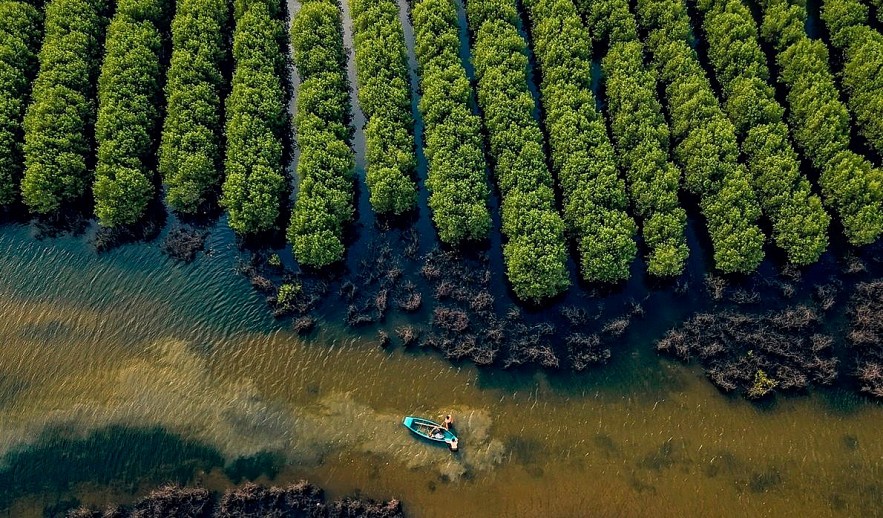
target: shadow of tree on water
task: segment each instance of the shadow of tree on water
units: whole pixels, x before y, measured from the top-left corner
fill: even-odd
[[[119,426],[109,426],[82,436],[68,429],[58,427],[44,431],[35,443],[20,447],[5,454],[0,462],[0,511],[8,509],[15,500],[28,496],[46,493],[64,494],[80,483],[90,483],[103,486],[111,485],[134,492],[139,484],[188,483],[198,470],[207,471],[224,464],[224,459],[217,450],[194,441],[189,441],[159,428],[132,429]]]

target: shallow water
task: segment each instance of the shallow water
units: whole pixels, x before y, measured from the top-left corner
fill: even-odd
[[[159,251],[161,240],[119,246],[99,255],[92,244],[94,225],[79,235],[48,236],[39,226],[2,222],[0,229],[0,516],[43,516],[83,504],[129,503],[158,485],[172,481],[221,489],[246,480],[280,484],[306,477],[335,497],[359,493],[376,499],[401,498],[412,516],[623,516],[744,515],[875,516],[883,510],[883,407],[857,395],[849,384],[755,404],[719,393],[696,368],[663,359],[652,348],[666,329],[714,305],[703,286],[709,259],[700,223],[691,218],[688,235],[691,253],[687,274],[675,285],[650,283],[639,260],[628,283],[603,293],[577,283],[548,310],[524,308],[525,321],[563,323],[558,310],[565,305],[580,306],[591,316],[584,333],[600,332],[605,322],[640,304],[647,314],[611,343],[612,363],[582,374],[476,367],[466,361],[452,364],[427,349],[378,348],[376,331],[407,323],[428,327],[432,288],[418,275],[419,262],[403,260],[405,278],[416,282],[427,303],[413,315],[391,312],[381,322],[353,331],[342,328],[346,306],[334,285],[317,312],[320,330],[303,339],[289,331],[290,320],[273,320],[264,299],[234,268],[251,253],[241,250],[223,220],[211,226],[205,253],[188,266],[173,262]],[[356,101],[355,68],[350,58],[359,209],[342,278],[356,278],[372,259],[372,246],[389,240],[398,256],[398,230],[379,232],[368,202],[364,180],[364,118]],[[762,292],[757,311],[808,300],[814,284],[836,279],[845,296],[859,277],[880,277],[880,262],[863,258],[871,271],[853,278],[842,274],[842,246],[804,273],[793,297],[786,302],[773,258],[745,289]],[[404,415],[439,416],[453,411],[462,448],[458,454],[416,440],[400,423]],[[487,246],[497,313],[504,313],[513,303],[504,283],[498,219]],[[414,219],[422,255],[437,245],[426,205],[425,191]],[[825,331],[840,338],[842,321],[834,318]],[[346,45],[351,48],[349,12],[343,7]],[[293,267],[290,249],[276,249],[287,266]],[[425,160],[418,159],[417,180],[425,180]],[[404,1],[399,1],[402,21],[407,22]],[[844,295],[833,313],[842,315]],[[469,60],[465,31],[462,55]]]
[[[357,492],[376,498],[402,498],[410,515],[569,516],[590,514],[632,516],[703,514],[738,515],[876,515],[883,506],[883,441],[879,440],[883,409],[842,389],[816,391],[808,396],[781,398],[761,406],[721,395],[697,371],[657,356],[648,337],[637,331],[615,351],[613,364],[581,375],[478,369],[468,364],[452,365],[431,352],[385,349],[328,326],[305,342],[268,317],[264,303],[232,268],[236,254],[218,228],[209,244],[213,252],[190,265],[178,265],[163,257],[156,244],[127,245],[97,256],[83,237],[33,239],[30,226],[0,226],[0,473],[0,507],[9,516],[41,515],[47,506],[58,511],[79,502],[100,505],[113,501],[130,501],[157,484],[175,480],[220,488],[247,478],[276,484],[307,477],[336,497]],[[458,454],[416,440],[399,424],[405,414],[436,416],[453,411],[462,446]]]

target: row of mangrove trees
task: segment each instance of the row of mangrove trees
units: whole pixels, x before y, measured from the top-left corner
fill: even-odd
[[[463,58],[456,0],[412,0],[409,11],[415,43],[430,209],[441,241],[454,245],[485,239],[491,228],[489,170],[500,194],[504,260],[509,281],[518,298],[535,301],[554,296],[569,286],[567,236],[573,240],[582,279],[593,283],[626,280],[638,250],[636,236],[640,228],[651,275],[666,277],[682,273],[689,253],[685,238],[686,214],[679,198],[680,185],[697,198],[711,239],[716,267],[723,272],[753,272],[764,257],[761,213],[772,227],[772,240],[796,266],[814,263],[828,247],[829,209],[853,245],[871,244],[883,231],[883,172],[867,158],[883,153],[880,71],[883,67],[883,35],[872,25],[870,9],[859,0],[824,0],[821,14],[842,67],[842,100],[825,42],[807,36],[805,3],[786,0],[756,0],[760,31],[749,5],[741,0],[694,0],[699,24],[693,27],[686,0],[637,0],[634,13],[628,0],[523,0],[485,0],[466,0],[473,79]],[[395,0],[303,0],[287,32],[280,1],[189,0],[91,0],[51,0],[44,10],[31,3],[3,0],[0,7],[0,205],[22,200],[33,213],[52,214],[92,192],[100,225],[111,227],[137,223],[162,183],[169,208],[195,215],[219,200],[237,234],[253,234],[279,228],[291,189],[284,165],[289,128],[286,55],[289,43],[300,82],[294,126],[299,152],[296,195],[287,235],[302,265],[324,267],[345,257],[345,228],[354,216],[355,171],[351,97],[342,19],[345,6],[351,11],[359,107],[365,113],[366,179],[371,206],[379,214],[402,215],[417,204],[415,123],[403,14]],[[592,40],[605,54],[601,64],[605,104],[599,104],[592,90]],[[801,155],[819,172],[820,197],[800,168]],[[779,76],[773,78],[761,38],[770,44]],[[708,73],[696,50],[699,35],[706,41]],[[532,93],[531,49],[535,56],[538,95]],[[775,96],[774,79],[784,86],[785,103]],[[852,142],[852,116],[861,142]]]
[[[295,256],[301,264],[318,267],[340,261],[344,253],[344,225],[353,217],[354,155],[348,143],[351,133],[349,125],[350,114],[349,87],[346,75],[346,57],[343,45],[343,34],[339,9],[333,0],[307,0],[294,18],[290,33],[294,61],[301,79],[295,123],[300,154],[297,166],[299,188],[288,232]]]

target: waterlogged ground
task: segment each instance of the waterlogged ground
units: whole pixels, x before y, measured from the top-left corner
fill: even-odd
[[[131,500],[163,482],[199,483],[218,490],[247,478],[277,484],[308,477],[335,497],[357,492],[373,498],[402,498],[410,515],[565,516],[592,514],[622,516],[681,516],[685,514],[874,516],[883,508],[883,408],[842,389],[827,389],[757,405],[721,394],[696,371],[660,357],[638,332],[618,347],[609,366],[578,375],[526,370],[480,370],[467,363],[453,365],[428,351],[378,348],[375,340],[361,340],[331,324],[304,342],[269,317],[264,302],[232,268],[231,253],[222,241],[208,241],[209,254],[190,265],[177,265],[161,255],[157,245],[128,245],[97,256],[83,237],[34,239],[29,227],[7,226],[0,235],[0,416],[0,507],[7,516],[37,516],[76,505]],[[435,415],[454,412],[463,447],[459,455],[415,440],[399,423],[407,414]]]
[[[639,260],[628,283],[608,291],[578,284],[572,263],[573,287],[549,309],[523,308],[511,318],[514,302],[505,286],[498,228],[485,245],[491,311],[507,332],[541,336],[562,369],[500,368],[525,350],[517,339],[499,348],[494,367],[476,368],[470,361],[449,362],[432,346],[403,348],[398,340],[384,350],[377,335],[407,324],[430,336],[435,306],[455,307],[449,295],[438,298],[444,284],[421,276],[423,259],[437,244],[421,188],[420,209],[409,224],[417,231],[379,230],[365,195],[363,115],[354,103],[359,209],[346,262],[314,311],[317,330],[301,338],[293,333],[290,319],[273,320],[266,298],[236,271],[255,250],[237,243],[223,220],[208,223],[205,249],[192,264],[175,263],[160,251],[162,240],[177,223],[170,215],[156,237],[96,253],[94,223],[61,232],[50,226],[0,220],[0,516],[49,516],[77,506],[133,501],[158,485],[173,482],[222,489],[249,479],[278,485],[308,477],[335,498],[356,493],[378,499],[401,498],[411,516],[626,516],[743,515],[876,516],[883,510],[883,406],[859,395],[846,339],[848,300],[858,282],[883,277],[881,250],[852,254],[834,230],[832,250],[812,269],[784,273],[774,253],[751,280],[708,280],[708,247],[693,205],[688,233],[691,255],[685,276],[670,284],[649,281]],[[840,363],[838,385],[751,403],[717,391],[699,369],[656,354],[654,343],[695,313],[725,309],[761,313],[803,304],[812,306],[822,320],[816,331],[831,336]],[[417,441],[399,423],[406,414],[437,416],[453,411],[462,449],[458,454]],[[424,301],[417,311],[375,310],[376,296],[388,288],[364,280],[401,268],[401,284],[412,282]],[[599,337],[612,356],[608,365],[571,375],[565,333]],[[279,239],[258,251],[265,257],[276,250],[287,269],[295,270],[289,249]],[[357,330],[345,327],[354,310],[375,316]],[[413,40],[403,0],[399,3],[413,67]],[[581,324],[568,323],[563,308],[576,309]],[[345,40],[351,46],[349,15],[344,8]],[[418,152],[418,178],[425,181],[425,162]],[[462,56],[468,61],[468,41],[462,32]],[[356,82],[351,55],[348,76]],[[343,290],[349,280],[357,291]]]

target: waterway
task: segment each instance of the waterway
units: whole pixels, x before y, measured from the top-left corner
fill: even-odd
[[[402,498],[412,516],[556,516],[809,515],[873,516],[883,510],[883,408],[844,388],[823,389],[758,405],[719,393],[697,370],[657,355],[650,337],[634,332],[617,347],[610,365],[581,374],[526,370],[480,369],[467,362],[453,364],[428,351],[378,347],[373,337],[363,338],[329,322],[305,341],[271,318],[264,301],[233,268],[240,253],[221,222],[207,242],[207,253],[188,266],[165,258],[156,242],[129,244],[98,255],[86,235],[41,238],[35,226],[10,224],[0,227],[0,475],[0,507],[7,516],[38,516],[76,505],[132,501],[156,485],[171,481],[221,489],[245,479],[274,484],[307,478],[336,496],[358,493],[375,498]],[[436,416],[453,411],[463,446],[458,454],[417,441],[399,424],[405,414]]]
[[[673,284],[649,281],[636,260],[630,281],[607,291],[577,283],[549,308],[521,308],[521,319],[531,325],[549,323],[566,332],[561,308],[580,308],[589,318],[581,332],[601,335],[608,322],[642,308],[623,335],[605,338],[610,363],[571,374],[562,335],[553,335],[551,350],[561,358],[562,369],[500,368],[511,351],[504,347],[491,368],[447,360],[432,348],[378,347],[378,333],[405,324],[431,329],[434,287],[420,275],[421,257],[437,246],[423,195],[412,226],[417,229],[417,260],[402,250],[403,229],[379,230],[365,196],[363,115],[353,103],[360,197],[346,264],[316,310],[317,330],[302,338],[292,331],[290,319],[274,319],[264,297],[236,269],[254,250],[236,241],[223,219],[208,225],[207,249],[187,265],[164,256],[161,241],[177,223],[170,215],[158,237],[96,252],[94,223],[69,233],[4,216],[0,222],[0,516],[55,516],[75,506],[131,502],[163,483],[197,484],[219,490],[248,480],[277,485],[305,478],[324,488],[332,498],[356,494],[378,499],[401,498],[410,516],[871,516],[883,510],[883,406],[858,394],[843,345],[848,297],[857,281],[881,276],[880,250],[855,253],[840,244],[838,236],[820,264],[799,273],[784,273],[773,251],[757,275],[736,284],[721,302],[710,296],[705,284],[710,260],[700,221],[691,215],[688,235],[691,251],[687,273]],[[655,341],[695,312],[732,307],[739,293],[754,313],[812,301],[815,285],[836,285],[839,296],[823,329],[837,341],[841,380],[836,386],[774,397],[757,404],[716,390],[697,365],[685,365],[655,353]],[[395,262],[423,296],[423,308],[411,314],[393,311],[354,331],[343,324],[349,308],[339,287],[350,278],[358,284],[377,257],[377,247],[388,247]],[[458,454],[416,440],[400,424],[404,415],[438,416],[453,412],[462,448]],[[505,315],[516,305],[504,284],[498,220],[485,248],[495,313]],[[297,269],[285,244],[273,243],[260,252],[278,252],[287,268]],[[400,5],[409,45],[411,36],[404,0]],[[351,46],[349,12],[344,8],[346,42]],[[425,162],[420,156],[417,180],[425,181]],[[358,287],[372,297],[375,287]]]

